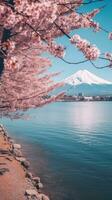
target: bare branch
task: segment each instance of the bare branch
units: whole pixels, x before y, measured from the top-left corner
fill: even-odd
[[[61,60],[68,64],[76,64],[74,65],[79,64],[80,64],[90,61],[88,60],[84,60],[76,62],[74,62],[68,61],[63,58],[60,58]]]
[[[97,67],[90,59],[90,64],[91,62],[92,66],[98,69],[111,68],[112,66],[112,64],[106,65],[101,67]]]

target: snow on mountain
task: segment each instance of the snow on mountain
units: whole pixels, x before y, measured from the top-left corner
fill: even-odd
[[[64,80],[65,83],[71,85],[75,85],[73,86],[83,84],[90,84],[88,85],[94,84],[98,85],[103,84],[112,84],[112,82],[105,80],[99,77],[92,73],[87,70],[80,70],[78,71],[74,74]]]
[[[57,89],[56,92],[65,92],[67,96],[68,95],[73,95],[71,96],[78,95],[80,93],[81,93],[86,96],[90,96],[105,95],[112,95],[112,82],[105,80],[86,70],[79,70],[79,71],[75,73],[69,77],[64,80],[65,84],[63,87]]]

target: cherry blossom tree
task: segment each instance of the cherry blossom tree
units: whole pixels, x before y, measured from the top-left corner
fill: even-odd
[[[85,60],[78,62],[85,62],[89,60],[92,64],[96,67],[93,61],[97,59],[106,59],[109,63],[108,67],[112,67],[112,54],[108,52],[102,58],[100,51],[94,44],[90,44],[90,42],[76,34],[70,37],[70,31],[75,29],[86,28],[91,28],[96,32],[101,30],[102,28],[99,23],[92,19],[102,10],[102,7],[95,9],[88,13],[83,14],[78,12],[78,9],[80,6],[87,5],[101,1],[102,0],[92,0],[88,1],[78,0],[1,0],[0,3],[0,116],[7,116],[16,115],[19,110],[24,111],[29,108],[33,108],[38,107],[50,102],[55,101],[60,98],[63,94],[59,94],[55,96],[48,96],[50,92],[58,87],[62,87],[63,83],[54,83],[53,76],[59,75],[56,73],[53,74],[48,72],[48,69],[52,64],[50,60],[44,56],[45,52],[49,53],[62,60],[65,62],[71,63],[68,61],[66,61],[64,57],[65,53],[65,47],[60,44],[57,44],[55,38],[65,35],[72,45],[80,50],[84,54]],[[112,33],[109,33],[109,39],[112,39]]]

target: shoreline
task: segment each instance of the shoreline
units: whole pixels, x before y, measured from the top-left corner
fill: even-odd
[[[2,200],[49,200],[49,197],[42,193],[43,185],[41,182],[39,177],[37,177],[33,176],[29,169],[30,164],[23,155],[21,149],[21,145],[19,144],[14,143],[14,140],[10,137],[9,137],[7,132],[4,127],[0,124],[0,195],[2,198]]]

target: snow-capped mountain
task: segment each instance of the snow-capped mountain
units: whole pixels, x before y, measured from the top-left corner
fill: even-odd
[[[87,84],[91,85],[92,84],[112,84],[112,82],[107,81],[97,76],[86,70],[80,70],[74,74],[66,79],[65,80],[64,82],[71,85]]]
[[[77,94],[81,93],[86,96],[104,95],[112,95],[112,82],[105,80],[86,70],[79,70],[79,71],[64,80],[65,84],[63,88],[60,88],[58,92],[64,91],[67,95],[79,95]]]

